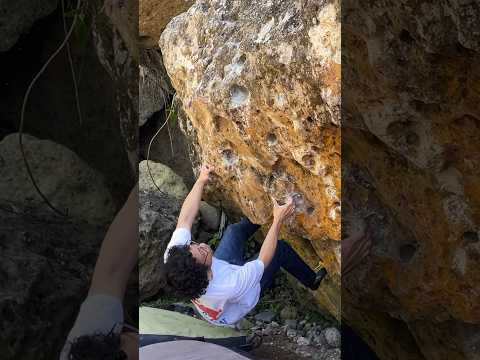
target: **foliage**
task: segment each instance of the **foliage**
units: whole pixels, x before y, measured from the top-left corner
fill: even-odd
[[[144,306],[163,309],[167,308],[170,304],[181,302],[181,301],[171,296],[166,295],[161,297],[154,300],[150,300],[142,302],[139,306]]]
[[[219,234],[218,232],[214,234],[212,238],[208,241],[208,245],[213,249],[211,250],[216,250],[220,242]]]
[[[166,107],[165,111],[168,119],[169,119],[169,125],[173,127],[175,127],[178,122],[178,111],[176,106],[177,105],[172,102],[171,105],[167,107]]]

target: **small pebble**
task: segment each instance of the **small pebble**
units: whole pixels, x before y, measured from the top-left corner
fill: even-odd
[[[337,348],[340,347],[341,341],[341,335],[338,329],[337,329],[333,327],[329,327],[331,328],[326,328],[322,333],[328,345],[333,348]]]
[[[297,344],[302,346],[309,345],[310,345],[310,341],[307,338],[303,337],[299,337],[297,340]]]
[[[286,333],[287,337],[292,338],[296,336],[297,336],[297,334],[296,330],[292,329],[288,329]]]

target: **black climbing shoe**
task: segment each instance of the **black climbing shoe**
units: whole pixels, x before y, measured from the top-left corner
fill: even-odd
[[[316,273],[316,277],[314,282],[310,288],[312,290],[317,290],[319,287],[322,281],[327,274],[327,272],[326,268],[322,268]]]

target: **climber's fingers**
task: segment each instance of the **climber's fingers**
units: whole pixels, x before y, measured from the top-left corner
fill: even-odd
[[[277,207],[279,206],[277,200],[272,196],[270,196],[273,204],[275,206],[273,207]]]
[[[293,198],[290,196],[288,197],[287,198],[285,203],[286,204],[282,205],[288,208],[292,206],[292,205],[294,206]]]

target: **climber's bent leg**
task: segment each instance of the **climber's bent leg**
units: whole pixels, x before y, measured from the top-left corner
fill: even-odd
[[[273,285],[274,278],[278,271],[282,268],[292,275],[304,285],[309,288],[313,285],[316,277],[316,274],[286,242],[279,239],[274,256],[270,264],[265,269],[261,281],[261,285],[262,293]]]
[[[223,260],[235,265],[243,265],[245,262],[244,256],[245,252],[246,242],[260,227],[260,225],[252,224],[248,218],[244,218],[238,223],[228,225],[224,232],[219,245],[214,254],[217,259]]]

